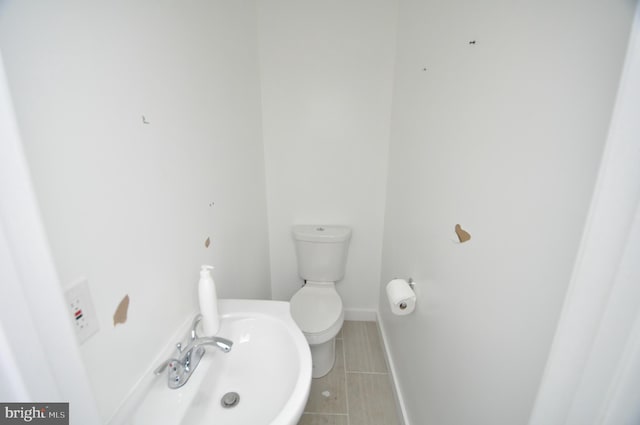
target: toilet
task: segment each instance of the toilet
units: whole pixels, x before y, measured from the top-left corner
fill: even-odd
[[[306,283],[293,296],[290,301],[291,315],[302,331],[310,346],[313,366],[312,377],[317,378],[324,376],[332,369],[335,362],[335,338],[343,325],[344,317],[342,300],[336,290],[335,284],[344,277],[348,247],[351,235],[351,228],[344,226],[295,225],[292,231],[296,249],[298,274]]]

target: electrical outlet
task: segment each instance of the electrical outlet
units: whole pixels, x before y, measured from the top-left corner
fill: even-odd
[[[88,282],[87,278],[81,278],[68,289],[65,293],[67,304],[74,326],[79,343],[82,344],[90,337],[99,330],[98,322],[95,311],[89,291]]]

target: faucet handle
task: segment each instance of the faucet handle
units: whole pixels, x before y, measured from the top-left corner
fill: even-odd
[[[154,374],[156,375],[160,375],[164,369],[172,363],[180,363],[180,360],[174,358],[170,358],[166,360],[159,366],[154,370]]]
[[[183,349],[182,350],[182,345],[179,341],[176,345],[176,350],[177,348],[178,353],[182,353]]]

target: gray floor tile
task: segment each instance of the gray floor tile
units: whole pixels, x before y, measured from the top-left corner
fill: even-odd
[[[336,364],[327,376],[312,380],[309,399],[303,415],[298,425],[400,425],[391,385],[391,380],[387,370],[384,354],[376,322],[361,322],[347,321],[336,340]]]
[[[399,425],[396,408],[389,375],[385,374],[347,373],[347,388],[349,400],[349,425]]]
[[[334,367],[326,376],[312,380],[309,398],[305,409],[305,413],[334,413],[347,414],[346,387],[346,378],[345,376],[343,342],[342,340],[336,340],[336,359]]]
[[[345,321],[343,328],[343,335],[345,347],[345,367],[348,372],[375,372],[386,373],[387,369],[381,342],[378,333],[377,324],[374,322],[367,322]]]
[[[301,419],[298,423],[298,425],[349,425],[347,415],[336,415],[314,414],[304,414]]]

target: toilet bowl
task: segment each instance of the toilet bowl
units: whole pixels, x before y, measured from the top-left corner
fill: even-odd
[[[307,282],[305,286],[296,293],[290,300],[290,309],[292,316],[304,334],[309,344],[312,356],[312,377],[317,378],[325,375],[333,368],[335,361],[335,338],[342,327],[344,320],[342,300],[336,290],[334,282]]]
[[[290,301],[291,315],[302,331],[310,346],[313,366],[312,377],[317,378],[325,375],[332,369],[335,362],[335,338],[344,323],[343,304],[334,284],[344,277],[346,256],[351,235],[351,228],[344,226],[325,226],[303,225],[293,227],[293,236],[295,241],[298,270],[299,275],[305,282],[304,286],[294,294]]]

